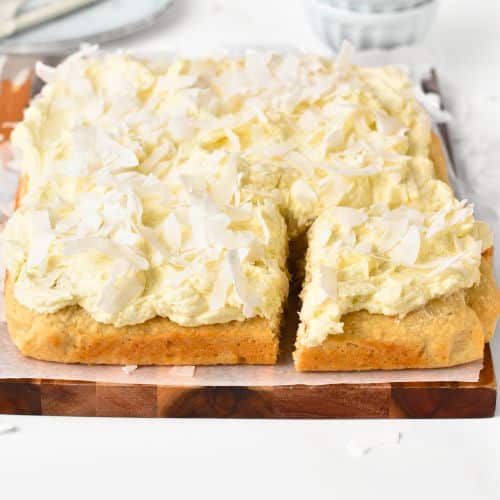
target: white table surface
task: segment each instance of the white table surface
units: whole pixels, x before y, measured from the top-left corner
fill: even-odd
[[[267,421],[159,420],[0,416],[0,424],[12,423],[18,431],[0,435],[0,498],[102,499],[203,498],[354,499],[374,498],[395,499],[448,498],[457,499],[500,499],[500,419],[437,421]],[[116,45],[151,50],[170,48],[192,54],[222,46],[247,45],[297,45],[316,52],[325,50],[308,26],[299,0],[178,0],[177,12],[152,30]],[[445,91],[459,88],[463,95],[486,102],[485,112],[495,126],[487,129],[498,135],[500,110],[500,1],[443,0],[437,18],[422,47],[438,66]],[[357,459],[348,452],[347,445],[354,440],[363,444],[390,436],[402,432],[401,444],[375,448]],[[500,367],[500,342],[496,342],[495,356]],[[493,141],[499,148],[499,141],[492,134]],[[470,119],[482,122],[477,114]]]

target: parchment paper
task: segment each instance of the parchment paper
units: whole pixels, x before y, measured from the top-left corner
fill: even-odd
[[[341,384],[352,383],[358,384],[427,381],[454,381],[477,382],[482,363],[480,361],[457,367],[440,369],[357,372],[298,373],[294,370],[290,355],[275,366],[248,366],[180,367],[140,367],[128,374],[119,366],[97,366],[69,365],[33,360],[22,356],[10,340],[4,323],[0,327],[0,379],[11,378],[38,378],[143,384],[182,386],[268,386],[301,384],[310,385]]]

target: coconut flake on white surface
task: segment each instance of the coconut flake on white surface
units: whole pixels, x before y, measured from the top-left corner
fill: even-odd
[[[355,458],[359,458],[367,454],[376,449],[384,447],[397,446],[400,444],[402,437],[402,432],[387,432],[382,435],[378,433],[374,433],[372,436],[368,436],[364,438],[359,438],[349,441],[346,447],[347,450],[350,455]]]
[[[17,427],[14,425],[7,422],[0,422],[0,435],[3,435],[17,431]]]

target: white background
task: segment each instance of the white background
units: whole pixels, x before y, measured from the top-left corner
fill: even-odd
[[[155,420],[0,416],[0,422],[17,425],[18,431],[0,435],[0,495],[2,499],[46,498],[83,499],[216,498],[357,499],[372,498],[397,499],[446,498],[476,500],[500,498],[500,417],[487,420],[449,421],[267,421]],[[442,0],[438,17],[421,48],[437,66],[451,107],[458,119],[451,126],[461,168],[468,166],[464,159],[470,158],[493,178],[500,161],[500,1]],[[179,0],[178,10],[149,32],[118,44],[141,49],[173,49],[188,53],[200,53],[220,46],[243,45],[293,45],[316,51],[325,50],[308,26],[299,0]],[[356,458],[349,453],[347,445],[355,441],[361,444],[392,438],[398,432],[403,433],[400,445],[376,446],[364,456]],[[490,192],[500,191],[500,181],[489,185]],[[496,347],[497,367],[500,352]]]

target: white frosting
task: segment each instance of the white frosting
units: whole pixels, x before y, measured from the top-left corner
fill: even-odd
[[[75,303],[85,308],[96,320],[118,326],[142,322],[159,314],[185,326],[223,322],[258,316],[277,320],[287,291],[286,253],[288,232],[292,236],[305,230],[324,209],[335,204],[363,208],[382,201],[394,208],[404,203],[427,204],[425,192],[434,200],[436,192],[449,193],[439,197],[436,209],[451,195],[434,177],[432,164],[428,158],[429,120],[416,103],[408,79],[396,68],[365,69],[350,65],[348,48],[333,62],[313,56],[249,52],[242,58],[187,60],[178,58],[166,63],[140,60],[122,53],[102,54],[89,46],[54,69],[38,63],[37,74],[48,83],[26,112],[24,120],[12,133],[16,155],[29,181],[28,193],[8,226],[4,237],[8,267],[15,281],[15,297],[30,309],[49,313]],[[325,284],[334,280],[327,271]],[[401,259],[411,259],[401,250]],[[408,234],[410,244],[416,235]]]

